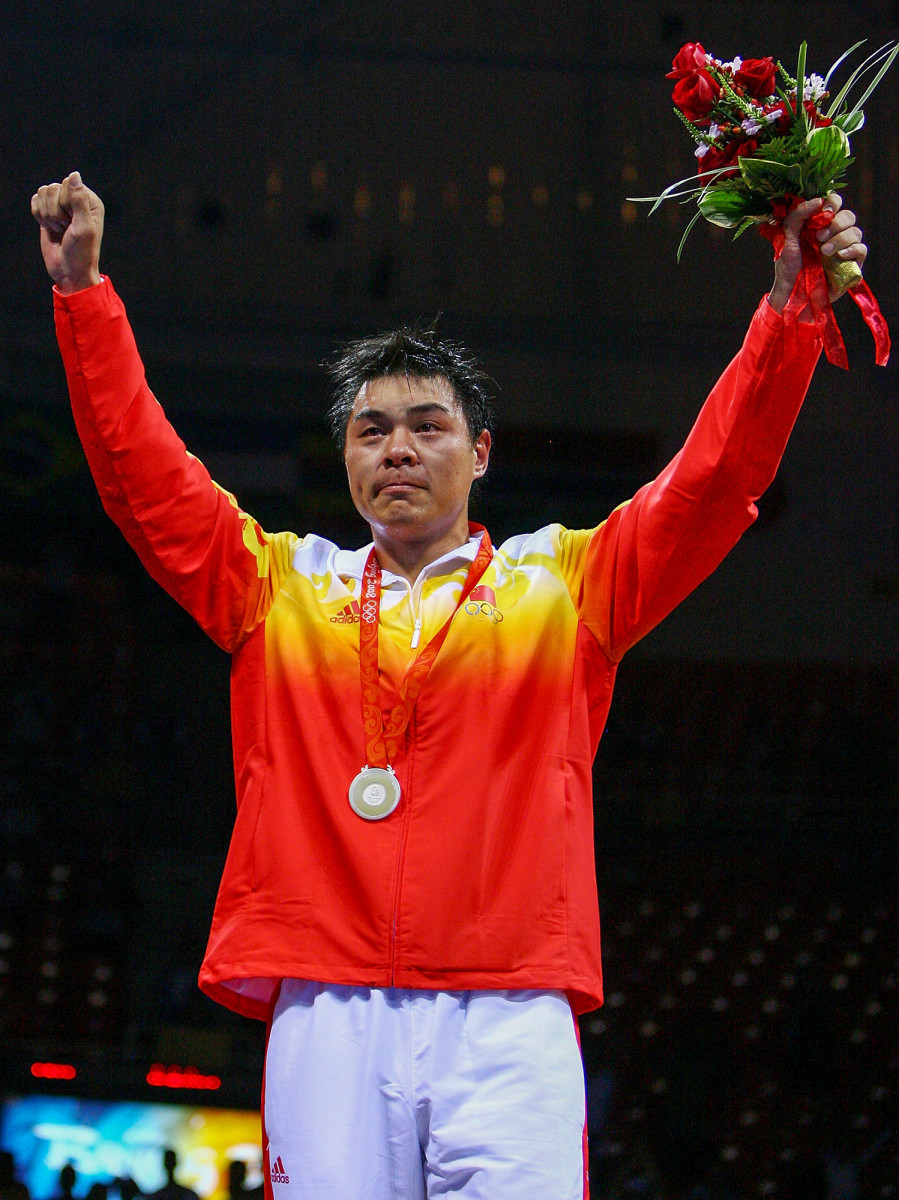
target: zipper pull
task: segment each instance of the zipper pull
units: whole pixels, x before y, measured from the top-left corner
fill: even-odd
[[[421,617],[415,617],[414,628],[411,643],[411,648],[413,649],[417,648],[419,644],[421,625]]]

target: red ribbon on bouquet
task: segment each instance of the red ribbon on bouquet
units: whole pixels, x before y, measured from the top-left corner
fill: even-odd
[[[833,312],[819,244],[814,234],[829,224],[835,215],[831,209],[822,208],[804,223],[800,236],[800,245],[803,265],[784,311],[785,315],[797,316],[808,303],[814,322],[823,339],[826,358],[833,364],[848,370],[848,360],[844,342]],[[888,327],[877,302],[867,283],[863,279],[849,287],[848,293],[859,308],[875,342],[875,360],[878,366],[885,366],[889,358],[891,342]],[[774,201],[772,205],[774,219],[760,226],[760,232],[773,244],[775,261],[781,256],[785,240],[783,222],[787,214],[801,202],[797,197],[789,196],[786,201]]]

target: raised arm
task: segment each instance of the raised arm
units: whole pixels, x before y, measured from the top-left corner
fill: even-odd
[[[741,351],[727,367],[705,403],[683,448],[657,477],[593,531],[567,531],[561,539],[562,566],[580,616],[615,662],[713,571],[757,515],[756,502],[773,479],[811,379],[822,346],[810,314],[802,312],[786,321],[781,314],[795,284],[801,263],[798,238],[805,221],[822,206],[820,199],[798,206],[787,220],[785,246],[777,265],[775,286],[756,312]],[[862,263],[867,253],[852,211],[841,209],[838,196],[826,198],[836,215],[819,237],[825,254]]]
[[[41,245],[46,267],[56,285],[54,299],[57,335],[66,372],[75,422],[103,504],[151,574],[224,649],[233,650],[264,617],[289,566],[293,534],[267,536],[231,495],[215,485],[202,463],[187,452],[149,388],[122,302],[98,269],[104,212],[101,200],[73,173],[60,183],[43,186],[32,199],[32,211],[41,226]]]

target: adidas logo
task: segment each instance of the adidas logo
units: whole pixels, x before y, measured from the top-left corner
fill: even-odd
[[[345,606],[340,613],[330,618],[331,623],[345,624],[348,623],[359,623],[361,610],[358,601],[354,600]]]
[[[272,1183],[289,1184],[289,1176],[285,1173],[280,1154],[272,1165],[270,1176]]]

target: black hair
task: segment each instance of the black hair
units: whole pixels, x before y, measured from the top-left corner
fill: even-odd
[[[397,329],[347,343],[326,368],[330,379],[332,401],[328,413],[330,429],[340,451],[344,450],[348,423],[357,395],[366,383],[379,377],[401,375],[423,378],[444,377],[464,412],[473,446],[484,429],[492,431],[492,399],[487,386],[492,382],[472,354],[459,344],[438,338],[434,328],[403,326]]]

